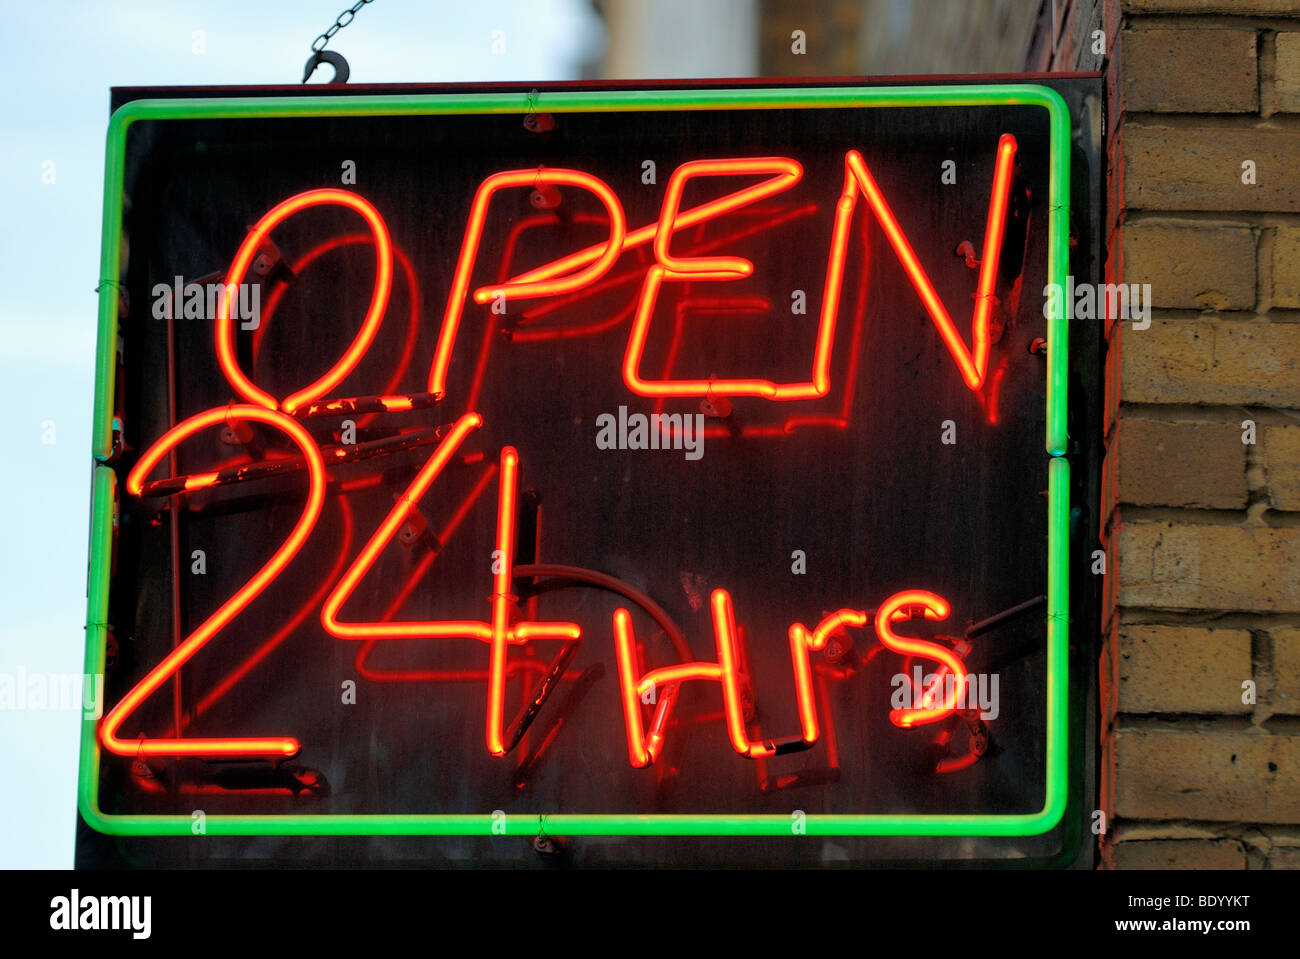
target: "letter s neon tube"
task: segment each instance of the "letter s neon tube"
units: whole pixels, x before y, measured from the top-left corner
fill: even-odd
[[[941,707],[927,708],[893,709],[890,713],[891,723],[906,728],[936,722],[954,713],[956,704],[964,697],[967,680],[965,666],[957,656],[938,643],[898,636],[892,629],[892,620],[904,618],[908,607],[921,607],[925,618],[933,620],[945,620],[951,611],[947,601],[936,594],[923,590],[910,590],[897,593],[887,599],[877,610],[875,621],[876,633],[885,647],[901,654],[919,656],[939,662],[954,674],[955,684],[951,695],[947,697]]]

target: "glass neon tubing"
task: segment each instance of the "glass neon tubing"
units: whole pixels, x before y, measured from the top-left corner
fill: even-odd
[[[323,459],[309,433],[285,413],[251,405],[232,405],[198,413],[170,429],[147,449],[127,476],[127,492],[139,497],[145,480],[171,449],[196,433],[234,419],[258,421],[281,430],[291,438],[306,458],[309,482],[308,500],[292,531],[264,565],[196,629],[145,675],[104,717],[99,729],[99,740],[106,750],[121,756],[266,757],[284,759],[298,754],[301,745],[294,737],[255,738],[235,738],[231,737],[158,739],[119,740],[117,733],[135,709],[256,599],[296,555],[312,531],[322,509],[326,482]]]
[[[291,414],[300,407],[324,395],[340,383],[356,366],[375,338],[387,307],[392,285],[393,250],[386,224],[374,207],[359,195],[343,190],[328,188],[303,192],[280,202],[262,217],[245,238],[238,250],[225,279],[225,292],[219,303],[215,326],[215,339],[218,362],[229,383],[246,401],[271,409],[281,408]],[[232,303],[259,247],[275,226],[302,210],[321,205],[339,205],[352,209],[364,218],[374,239],[376,254],[376,275],[371,300],[361,327],[342,357],[324,374],[310,385],[292,394],[279,403],[269,394],[252,383],[239,367],[234,352],[234,327],[231,314]]]

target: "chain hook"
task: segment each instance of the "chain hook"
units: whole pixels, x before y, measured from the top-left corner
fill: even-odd
[[[350,75],[350,68],[345,58],[338,52],[327,50],[321,50],[312,54],[305,65],[302,83],[306,84],[317,68],[323,63],[329,63],[334,68],[334,76],[328,81],[328,85],[341,85],[346,83]]]
[[[329,63],[334,69],[334,75],[329,84],[345,84],[350,74],[349,65],[340,53],[324,50],[330,40],[338,31],[351,23],[360,9],[373,0],[358,0],[352,7],[342,12],[328,29],[313,40],[310,46],[313,53],[306,63],[302,83],[306,83],[321,63]]]

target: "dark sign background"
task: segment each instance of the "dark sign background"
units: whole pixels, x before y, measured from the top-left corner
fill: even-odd
[[[595,291],[509,303],[506,316],[466,304],[441,406],[356,420],[359,441],[450,422],[472,407],[485,421],[461,449],[484,459],[448,468],[419,506],[434,534],[468,508],[429,566],[432,539],[390,544],[343,610],[345,620],[488,619],[499,448],[519,449],[524,507],[517,562],[559,563],[609,573],[651,596],[683,630],[694,659],[716,660],[708,592],[728,588],[744,633],[762,736],[798,733],[786,628],[845,606],[870,610],[899,589],[931,589],[951,602],[952,616],[921,634],[960,636],[969,624],[1046,593],[1045,365],[1029,344],[1045,334],[1047,115],[1037,107],[560,114],[549,134],[530,132],[517,116],[146,122],[132,128],[126,176],[129,314],[121,319],[120,398],[126,447],[118,480],[171,423],[238,399],[216,365],[211,319],[154,318],[154,284],[223,275],[248,228],[278,201],[304,190],[339,185],[341,164],[356,162],[355,191],[378,208],[400,253],[383,328],[361,364],[330,396],[423,392],[471,200],[481,179],[500,170],[567,167],[597,175],[619,195],[631,230],[656,220],[670,171],[691,159],[782,156],[804,164],[795,188],[673,237],[677,255],[739,254],[756,264],[748,280],[664,284],[641,367],[642,376],[809,378],[834,211],[848,149],[860,150],[967,343],[977,275],[953,251],[964,240],[981,250],[998,136],[1016,134],[1019,165],[997,291],[1003,329],[988,362],[997,397],[970,392],[864,200],[855,214],[826,399],[788,404],[738,396],[726,425],[712,418],[698,461],[678,451],[598,450],[597,417],[604,413],[699,412],[699,399],[656,401],[629,393],[620,366],[649,248],[625,253]],[[585,632],[580,650],[522,744],[506,758],[490,757],[483,742],[487,647],[471,640],[385,641],[371,647],[330,637],[319,624],[320,593],[357,554],[432,450],[429,446],[331,469],[326,505],[307,545],[276,582],[127,723],[123,735],[254,736],[295,735],[304,748],[288,765],[102,760],[101,807],[108,813],[481,813],[1032,813],[1044,794],[1045,632],[1042,608],[971,640],[967,669],[999,677],[989,752],[967,768],[937,772],[938,762],[967,752],[960,720],[905,730],[888,722],[892,677],[906,666],[867,630],[850,630],[854,652],[819,681],[824,737],[812,750],[755,763],[730,748],[717,683],[686,683],[660,763],[639,771],[628,764],[610,623],[615,607],[631,606],[647,669],[679,660],[647,615],[611,593],[573,585],[537,590],[535,619],[577,621]],[[303,507],[304,475],[229,485],[175,500],[122,497],[111,619],[122,650],[105,683],[110,707],[191,630],[240,586],[288,534]],[[357,214],[332,206],[295,215],[271,234],[288,269],[264,281],[262,334],[238,333],[240,365],[259,386],[280,397],[313,381],[348,347],[370,300],[375,254]],[[872,859],[1043,859],[1071,849],[1082,816],[1074,789],[1068,825],[1039,838],[806,840],[571,838],[564,853],[575,862],[807,864]],[[83,836],[78,863],[220,861],[525,863],[544,860],[519,838],[110,840]],[[562,187],[558,208],[539,211],[522,188],[494,196],[470,289],[488,285],[604,238],[608,228],[596,198]],[[1095,431],[1096,330],[1072,337],[1072,415]],[[210,431],[180,446],[177,473],[200,473],[248,454]],[[513,648],[507,722],[560,644]],[[1080,729],[1091,659],[1074,657],[1073,758],[1092,729]],[[691,180],[683,209],[758,180],[759,176]],[[1096,154],[1075,166],[1076,211],[1095,209]],[[1075,276],[1095,270],[1093,223],[1077,215]],[[1087,506],[1092,448],[1075,449],[1076,496]],[[303,420],[321,444],[336,443],[341,416]],[[1089,613],[1072,628],[1072,644],[1090,644]],[[274,431],[254,427],[256,444],[284,445]],[[941,163],[956,161],[956,185],[940,185]],[[794,290],[806,292],[807,314],[791,314]],[[206,574],[191,574],[192,551],[204,550]],[[655,161],[658,184],[642,183],[643,161]],[[792,574],[792,551],[806,554],[806,574]],[[956,445],[940,443],[945,420],[956,425]],[[346,680],[356,682],[356,704],[341,702]],[[234,686],[222,682],[260,655]]]

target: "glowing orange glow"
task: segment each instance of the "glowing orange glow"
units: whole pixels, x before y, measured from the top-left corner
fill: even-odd
[[[612,232],[609,240],[519,275],[505,282],[475,290],[476,302],[485,303],[502,293],[517,297],[528,295],[528,286],[553,282],[554,278],[566,274],[558,283],[573,284],[565,287],[543,287],[533,295],[551,296],[566,292],[574,292],[599,278],[622,251],[652,242],[660,229],[662,219],[631,233],[624,233],[616,250]],[[481,237],[482,224],[491,190],[484,192],[491,178],[480,187],[470,220],[429,378],[429,392],[445,392],[446,377],[468,287],[468,279]],[[802,169],[796,161],[785,158],[770,158],[755,160],[715,161],[720,163],[765,165],[765,169],[779,169],[777,175],[676,215],[673,220],[673,231],[697,225],[791,188],[802,177]],[[490,342],[490,328],[480,354],[471,396],[476,395]],[[517,183],[504,185],[530,185],[537,181],[538,171],[516,171]],[[617,325],[623,321],[621,314],[616,320],[592,325],[583,332],[597,332]],[[736,279],[735,271],[721,271],[712,279]],[[541,183],[549,175],[561,171],[543,170]],[[522,334],[523,338],[542,339],[544,335]],[[708,279],[709,275],[695,273],[689,278]],[[590,268],[582,273],[569,273],[583,266]]]
[[[578,187],[595,194],[605,207],[609,216],[610,234],[601,254],[580,271],[560,277],[534,280],[514,280],[475,291],[474,298],[477,303],[486,303],[499,296],[522,298],[559,295],[580,289],[603,276],[621,253],[626,233],[626,221],[622,206],[615,193],[600,179],[580,171],[563,169],[507,171],[489,176],[480,184],[473,201],[449,295],[428,382],[428,392],[443,393],[452,352],[468,292],[470,278],[481,241],[488,208],[494,193],[505,188],[548,184]]]
[[[729,315],[750,312],[763,313],[770,309],[772,303],[765,297],[750,296],[746,297],[686,297],[679,300],[675,307],[675,320],[672,337],[665,357],[664,374],[665,380],[674,367],[681,347],[687,314],[718,313]],[[659,395],[655,408],[656,412],[662,412],[664,397]],[[710,381],[676,381],[681,382],[706,382],[714,386],[723,381],[714,380]]]
[[[828,427],[842,430],[848,427],[855,394],[860,361],[868,287],[865,270],[869,257],[870,230],[859,230],[863,251],[863,281],[858,283],[855,297],[853,330],[847,352],[847,367],[842,398],[837,413],[818,415],[795,415],[786,417],[783,423],[767,425],[742,425],[737,432],[734,424],[704,427],[703,435],[707,438],[726,437],[738,432],[741,437],[783,437],[803,427]],[[741,310],[765,312],[771,309],[770,301],[761,297],[688,297],[678,300],[675,309],[676,316],[672,337],[668,345],[661,380],[670,380],[684,335],[686,313],[694,311],[709,312],[716,310],[733,314]],[[795,210],[780,220],[797,218],[816,211],[816,206],[810,205]],[[664,413],[665,397],[656,398],[654,413]],[[699,247],[706,250],[720,241],[712,241]],[[756,230],[752,227],[741,232],[745,235],[752,234]],[[730,234],[732,240],[743,234]]]
[[[492,608],[486,738],[489,751],[493,756],[504,756],[509,749],[504,741],[504,709],[508,645],[512,642],[523,643],[540,639],[580,640],[582,634],[578,624],[563,622],[546,623],[534,622],[519,622],[511,629],[510,614],[517,600],[510,592],[513,571],[517,512],[518,452],[508,445],[501,450]]]
[[[206,473],[190,475],[185,481],[184,487],[186,491],[192,491],[210,486],[214,484],[219,476],[218,472],[215,471]]]
[[[764,158],[690,161],[674,169],[667,185],[653,243],[656,261],[672,274],[690,274],[712,279],[735,279],[752,275],[753,263],[743,258],[731,256],[709,257],[678,257],[671,254],[669,248],[671,237],[676,230],[681,198],[688,180],[695,177],[770,173],[785,177],[782,189],[788,189],[801,179],[803,171],[799,163],[789,158]]]
[[[816,651],[824,650],[832,634],[846,626],[861,628],[868,624],[869,618],[865,612],[851,609],[842,609],[823,619],[813,632],[809,641],[809,649]]]
[[[734,749],[740,754],[753,758],[757,755],[771,755],[771,751],[756,746],[749,741],[745,725],[737,657],[737,633],[733,605],[729,593],[722,589],[715,589],[711,594],[710,600],[721,673],[720,680],[722,688],[728,732]]]
[[[973,752],[968,752],[965,756],[954,758],[946,758],[939,761],[934,771],[939,774],[946,774],[962,770],[974,765],[981,758]]]
[[[608,276],[586,288],[567,297],[547,301],[523,311],[522,317],[525,323],[510,329],[510,341],[515,344],[587,337],[610,330],[624,323],[631,315],[635,307],[634,299],[609,317],[579,324],[567,324],[563,326],[539,327],[535,321],[559,311],[572,311],[583,301],[623,287],[639,285],[644,264],[636,264],[616,275]]]
[[[816,204],[809,203],[796,208],[748,209],[740,212],[759,217],[758,222],[707,241],[692,244],[696,252],[703,252],[724,247],[816,212]],[[623,324],[636,308],[636,299],[609,318],[578,326],[567,326],[540,330],[516,329],[511,332],[511,343],[527,343],[541,340],[589,337]],[[562,300],[554,300],[523,312],[526,321],[570,307],[578,300],[619,287],[641,282],[643,268],[638,267],[602,281]],[[693,305],[715,305],[730,312],[736,309],[771,309],[771,301],[761,296],[749,296],[749,298],[693,298],[677,302],[677,322],[669,351],[674,358],[680,345],[682,316]],[[655,413],[663,412],[663,397],[655,404]],[[666,378],[673,370],[670,362],[663,374]],[[702,231],[705,224],[699,224],[697,232]]]
[[[627,306],[606,318],[575,324],[538,328],[523,324],[510,326],[508,336],[512,344],[534,343],[594,336],[622,325],[635,310],[636,296]],[[573,311],[579,302],[625,286],[642,283],[645,265],[637,265],[616,275],[610,275],[565,297],[552,298],[522,311],[522,320],[530,322],[558,311]],[[695,251],[703,252],[722,247],[816,212],[817,204],[805,204],[797,208],[737,209],[738,214],[757,218],[756,222],[692,246]],[[478,353],[464,409],[477,408],[490,354],[499,332],[495,323],[485,323]],[[498,289],[512,260],[518,236],[528,228],[559,222],[553,214],[522,220],[511,228],[506,240]],[[785,188],[781,183],[786,177],[776,177],[747,189],[764,195]],[[573,216],[573,222],[605,222],[604,218],[585,214]],[[751,202],[756,194],[740,191],[731,198]],[[783,434],[782,430],[762,430],[744,432]],[[707,428],[706,435],[726,432],[715,428]],[[696,231],[702,231],[708,221],[698,221]],[[637,254],[650,252],[641,247]],[[647,236],[653,236],[653,223]],[[764,310],[771,306],[764,299]],[[861,315],[856,328],[860,332]]]
[[[659,381],[641,379],[639,368],[660,286],[664,280],[707,280],[715,277],[701,273],[673,274],[660,265],[654,265],[647,271],[634,316],[623,363],[623,379],[629,390],[638,395],[649,397],[678,397],[715,395],[730,396],[757,396],[772,400],[787,400],[817,398],[829,391],[829,376],[822,391],[813,383],[779,385],[769,380],[752,378],[675,380]],[[734,273],[715,278],[734,279]]]
[[[126,487],[129,494],[139,496],[145,480],[171,450],[197,432],[235,420],[260,422],[286,433],[299,448],[306,462],[309,484],[306,506],[290,534],[269,560],[239,589],[125,695],[104,718],[98,734],[106,751],[125,756],[263,757],[286,758],[297,754],[301,744],[293,737],[257,738],[205,738],[164,740],[120,739],[117,732],[138,706],[172,676],[207,643],[266,589],[300,550],[321,514],[326,484],[323,459],[310,435],[299,423],[283,413],[251,405],[234,405],[202,412],[177,424],[147,449],[127,476]]]
[[[719,217],[760,200],[788,190],[797,183],[802,174],[802,169],[794,160],[787,160],[799,168],[799,174],[793,177],[785,172],[764,181],[738,190],[678,214],[674,219],[674,230],[685,229]],[[512,278],[510,282],[515,283],[549,279],[590,263],[606,252],[606,244],[596,244],[574,254],[558,259]],[[626,251],[652,242],[659,232],[660,220],[626,234],[621,250]]]
[[[824,650],[832,634],[847,626],[862,628],[869,622],[869,616],[865,611],[842,609],[824,618],[811,633],[800,623],[792,624],[789,629],[789,642],[796,689],[796,700],[804,741],[810,744],[815,743],[820,735],[817,707],[817,699],[814,693],[812,671],[809,652]]]
[[[631,314],[634,304],[629,304],[625,309],[611,317],[582,324],[545,328],[531,328],[523,325],[511,326],[509,339],[513,343],[534,342],[585,337],[611,329],[620,324]],[[571,310],[579,302],[623,286],[629,286],[640,281],[640,267],[635,267],[616,276],[608,276],[566,297],[551,299],[530,307],[522,312],[522,319],[525,323],[560,310]],[[497,286],[506,282],[519,238],[524,232],[539,226],[552,226],[562,222],[553,212],[524,219],[512,226],[504,244]],[[568,223],[606,225],[606,217],[589,214],[575,214]]]
[[[846,173],[844,192],[837,206],[822,308],[818,324],[811,379],[806,382],[779,384],[767,379],[751,378],[676,380],[644,380],[639,370],[660,288],[665,279],[672,281],[737,279],[741,273],[716,269],[730,261],[735,268],[735,258],[696,258],[695,267],[710,267],[709,272],[686,272],[670,270],[658,262],[647,271],[635,312],[623,362],[623,378],[628,389],[635,394],[650,397],[756,396],[773,401],[817,399],[826,396],[831,387],[829,369],[853,207],[852,178]],[[778,178],[787,190],[798,179],[784,175]]]
[[[1004,235],[1017,143],[1012,134],[1004,134],[999,140],[977,288],[972,328],[973,350],[968,349],[860,153],[851,150],[846,157],[846,163],[857,185],[866,196],[873,212],[958,367],[965,382],[971,390],[979,389],[985,377],[990,347],[989,328],[1000,253]]]
[[[416,506],[469,434],[481,426],[482,418],[478,413],[468,413],[457,420],[325,600],[321,612],[322,627],[331,635],[346,640],[372,639],[467,638],[490,641],[492,632],[486,623],[473,621],[435,621],[346,623],[338,620],[339,611],[371,568],[386,545],[391,542]]]
[[[562,183],[587,189],[601,200],[609,214],[610,234],[601,256],[583,270],[559,279],[536,280],[528,282],[514,281],[478,288],[473,295],[474,301],[481,305],[503,295],[510,299],[561,295],[583,288],[605,274],[621,254],[626,233],[625,215],[616,194],[600,179],[580,171],[557,169],[543,171],[539,174],[528,171],[498,174],[485,180],[475,200],[476,206],[482,196],[482,210],[485,215],[492,191],[506,187],[527,185],[531,182]]]
[[[636,658],[635,643],[631,633],[630,612],[621,606],[613,613],[613,631],[630,764],[635,768],[643,768],[653,762],[655,757],[647,750],[642,721],[635,662]]]
[[[1004,356],[1003,359],[986,380],[982,395],[986,411],[987,422],[991,425],[998,425],[1000,420],[999,411],[999,403],[1001,388],[1007,371],[1008,361]]]
[[[646,263],[607,277],[568,296],[546,300],[521,312],[524,323],[510,327],[509,342],[515,345],[591,337],[621,326],[632,314],[636,306],[636,296],[624,307],[606,318],[559,326],[535,327],[532,322],[559,311],[572,312],[581,301],[633,284],[641,285]],[[720,248],[816,212],[818,206],[810,203],[795,208],[777,207],[772,209],[748,208],[738,210],[737,214],[753,217],[758,221],[706,241],[693,242],[692,249],[698,253]],[[475,408],[485,374],[489,352],[495,339],[492,324],[485,324],[484,335],[465,409]],[[522,220],[512,228],[505,244],[506,252],[502,260],[503,268],[510,264],[517,236],[532,226],[557,222],[553,214]],[[574,222],[604,222],[603,218],[579,214],[573,218]],[[770,310],[770,302],[764,298],[737,298],[761,303],[762,311]],[[725,434],[725,428],[707,427],[705,436]],[[659,398],[655,412],[662,412],[663,398]],[[708,222],[700,222],[695,229],[698,234]],[[764,432],[745,428],[744,435]],[[675,356],[678,342],[675,338],[672,349]],[[861,314],[855,329],[860,334]],[[683,304],[678,304],[679,324]],[[780,434],[787,432],[778,429],[770,432]],[[649,252],[642,246],[638,254]],[[857,364],[855,354],[850,361]],[[680,328],[674,335],[680,337]]]
[[[571,640],[581,639],[581,628],[575,623],[519,622],[505,631],[504,636],[509,643],[521,644],[540,639]]]
[[[802,624],[796,623],[789,627],[788,635],[796,690],[796,701],[799,714],[802,735],[805,741],[811,744],[818,740],[820,733],[809,653],[812,642],[812,636]]]
[[[510,446],[501,451],[496,543],[498,548],[493,558],[493,583],[491,622],[459,620],[347,623],[339,621],[338,613],[452,458],[468,435],[483,424],[478,413],[468,413],[458,419],[321,606],[321,622],[326,631],[337,638],[350,640],[466,638],[490,644],[486,737],[490,753],[500,756],[508,751],[503,739],[507,646],[548,639],[576,641],[582,637],[579,625],[565,622],[509,622],[515,599],[510,593],[516,524],[518,453]],[[453,521],[459,523],[464,514],[458,514]]]
[[[392,246],[386,224],[375,208],[361,197],[348,191],[330,188],[306,191],[282,201],[262,217],[245,238],[238,250],[225,279],[225,290],[219,304],[215,332],[218,362],[228,381],[238,394],[252,404],[291,413],[337,386],[357,365],[374,340],[385,313],[392,283],[393,261]],[[360,329],[344,355],[322,376],[310,385],[292,394],[279,403],[269,394],[252,383],[239,367],[234,353],[234,327],[231,315],[233,301],[258,249],[274,227],[296,213],[317,205],[341,205],[356,211],[366,220],[376,247],[376,276],[370,304]]]
[[[413,266],[409,258],[398,244],[392,243],[392,252],[403,273],[408,288],[409,302],[406,335],[400,358],[388,382],[381,391],[386,395],[397,390],[412,360],[420,326],[421,306],[419,286]],[[295,278],[308,266],[321,256],[345,246],[362,243],[374,244],[374,239],[370,233],[355,233],[334,237],[310,249],[289,267]],[[252,336],[252,367],[256,371],[261,345],[280,301],[289,289],[288,284],[276,284],[261,311],[260,321]],[[370,412],[357,419],[357,427],[364,427],[372,421],[378,413]],[[322,405],[326,407],[334,406],[337,400]],[[296,412],[304,411],[301,405]]]
[[[625,609],[616,612],[615,634],[616,654],[625,709],[625,722],[629,731],[629,757],[635,767],[639,768],[654,763],[662,751],[681,687],[676,681],[656,688],[654,698],[656,705],[648,734],[644,732],[637,697],[649,688],[638,688],[636,674],[639,670],[638,646],[631,632],[631,624]],[[695,664],[703,668],[717,664]],[[644,678],[640,686],[645,687]]]
[[[637,685],[638,693],[644,694],[656,688],[688,680],[722,680],[723,668],[717,663],[692,662],[658,668],[643,675]]]
[[[575,304],[588,298],[626,284],[639,283],[641,269],[635,268],[617,277],[605,277],[567,296],[546,300],[523,311],[522,318],[527,321],[560,309],[573,309]],[[508,335],[512,344],[586,336],[609,329],[622,323],[631,313],[633,307],[631,303],[623,312],[611,318],[576,327],[572,326],[539,330],[511,328]],[[465,405],[466,409],[476,409],[484,380],[493,343],[499,332],[496,323],[486,322],[483,326],[483,333]],[[516,225],[508,236],[499,274],[503,283],[514,254],[514,246],[511,240],[528,225],[540,220],[553,224],[559,221],[552,213],[544,218],[533,218]],[[592,215],[576,215],[574,222],[607,222],[605,218]]]
[[[694,251],[703,252],[724,247],[816,212],[816,204],[810,203],[797,208],[749,209],[739,212],[759,217],[758,222],[707,241],[693,244]],[[624,309],[606,320],[600,320],[579,326],[550,327],[551,329],[533,330],[523,327],[511,331],[511,343],[526,343],[541,340],[588,337],[624,323],[637,306],[634,298]],[[643,270],[641,265],[613,277],[607,277],[567,298],[550,301],[524,311],[525,321],[569,308],[578,301],[619,287],[641,282]],[[750,298],[763,301],[763,309],[771,309],[771,302],[762,298]],[[697,233],[706,225],[698,224]]]
[[[717,681],[722,688],[724,709],[722,714],[733,749],[745,758],[760,759],[812,745],[818,739],[817,709],[808,657],[813,638],[799,623],[791,627],[790,634],[802,739],[751,741],[746,724],[742,688],[748,673],[730,594],[724,589],[715,589],[709,597],[719,661],[682,663],[655,669],[638,676],[640,666],[628,611],[620,608],[614,615],[613,630],[630,763],[638,769],[653,763],[662,745],[667,710],[671,708],[679,683],[694,680]],[[817,634],[826,634],[844,624],[865,624],[867,615],[844,609],[818,626]],[[659,705],[653,729],[658,735],[646,736],[641,711],[642,697],[654,693]]]
[[[510,610],[514,599],[510,592],[516,525],[518,454],[514,447],[504,447],[500,456],[500,481],[498,485],[498,507],[492,602],[491,638],[486,736],[489,751],[496,756],[503,756],[507,750],[503,741],[504,727],[505,671],[507,656],[507,634]]]
[[[910,590],[897,593],[887,599],[876,611],[875,630],[882,644],[890,650],[906,655],[918,656],[938,662],[954,675],[954,688],[941,706],[931,707],[891,709],[890,720],[896,725],[906,728],[936,722],[952,714],[965,695],[967,671],[961,660],[949,650],[934,642],[898,636],[892,629],[892,621],[908,618],[911,610],[920,609],[927,620],[944,620],[949,614],[950,608],[946,600],[934,593],[923,590]]]
[[[623,364],[623,378],[630,392],[644,396],[703,396],[710,392],[726,396],[757,396],[774,402],[823,398],[830,390],[830,365],[852,220],[859,192],[865,195],[871,209],[917,291],[969,389],[978,390],[984,383],[990,349],[990,321],[1017,146],[1014,136],[1005,133],[999,141],[973,319],[973,350],[967,347],[858,150],[846,153],[844,186],[836,207],[810,381],[781,384],[758,378],[648,381],[640,378],[639,369],[660,287],[665,280],[734,280],[745,274],[741,267],[752,265],[735,257],[676,259],[668,256],[663,215],[656,233],[655,248],[659,262],[648,270],[634,316]]]
[[[563,221],[553,210],[533,216],[524,218],[512,225],[502,245],[502,254],[497,285],[487,289],[497,289],[508,282],[519,282],[518,278],[513,281],[508,281],[509,274],[520,238],[525,233],[541,226],[554,226],[562,223],[581,224],[605,226],[608,222],[606,218],[595,214],[577,213]],[[597,254],[593,260],[606,251],[606,242],[591,247]],[[531,279],[549,279],[568,270],[563,270],[544,277],[532,277]]]
[[[646,734],[641,713],[641,695],[652,687],[646,685],[652,674],[648,674],[638,681],[637,674],[639,669],[636,643],[628,610],[621,607],[615,610],[613,618],[613,631],[630,764],[635,768],[643,768],[654,763],[662,751],[669,718],[675,704],[678,688],[675,681],[662,681],[664,686],[655,686],[657,705],[650,732]],[[686,666],[699,668],[711,666],[717,670],[716,664],[703,664],[693,663]],[[675,674],[682,678],[717,678],[686,674]],[[661,676],[671,675],[665,670],[655,671]]]
[[[286,433],[301,450],[309,478],[308,503],[289,537],[255,575],[133,688],[104,719],[99,734],[107,749],[119,755],[281,758],[297,754],[299,741],[290,737],[185,739],[138,741],[119,738],[120,728],[144,701],[261,594],[299,552],[319,518],[325,489],[324,461],[351,454],[319,447],[294,419],[352,373],[378,334],[391,290],[393,249],[386,226],[373,205],[348,191],[326,189],[303,192],[270,209],[244,239],[228,272],[216,326],[217,359],[230,384],[248,403],[206,411],[169,430],[141,457],[125,482],[128,494],[142,496],[150,473],[182,442],[204,428],[234,421],[262,422]],[[649,244],[657,261],[645,269],[621,368],[626,387],[662,403],[665,397],[750,396],[776,401],[822,400],[831,390],[830,364],[857,194],[863,194],[969,388],[979,393],[990,424],[998,420],[998,395],[1007,361],[989,374],[990,328],[1017,146],[1010,133],[999,141],[975,299],[970,347],[963,340],[860,153],[846,153],[843,191],[836,206],[810,380],[783,384],[760,378],[669,379],[680,347],[684,304],[709,304],[709,298],[682,299],[663,379],[642,380],[639,371],[662,283],[727,282],[750,276],[755,266],[742,256],[675,255],[670,248],[676,232],[793,186],[803,176],[799,163],[783,157],[686,162],[672,173],[657,223],[629,234],[619,199],[602,180],[575,170],[511,170],[485,178],[475,193],[429,376],[429,394],[362,397],[388,412],[413,410],[431,396],[441,399],[491,201],[498,189],[556,184],[584,188],[600,200],[609,216],[606,241],[509,280],[473,290],[478,304],[499,297],[591,296],[624,250]],[[376,250],[377,276],[366,318],[345,354],[319,380],[277,402],[240,371],[235,358],[232,304],[255,255],[277,224],[314,205],[344,205],[366,218]],[[505,731],[506,682],[519,671],[548,674],[527,649],[524,668],[510,662],[510,648],[542,640],[581,641],[583,631],[576,623],[535,621],[535,598],[522,622],[512,587],[519,505],[519,453],[510,445],[447,526],[456,529],[495,472],[499,477],[490,605],[488,620],[389,621],[438,555],[433,548],[382,620],[344,624],[338,614],[469,436],[483,425],[481,415],[469,411],[454,423],[356,558],[324,597],[321,626],[335,638],[364,641],[357,667],[378,640],[468,638],[489,646],[488,669],[467,674],[487,679],[485,740],[490,754],[503,757],[519,741]],[[643,672],[628,610],[614,613],[613,629],[630,762],[637,768],[653,764],[662,749],[670,706],[661,706],[647,734],[641,696],[659,690],[670,704],[683,681],[719,682],[728,737],[736,753],[758,760],[788,752],[789,740],[763,739],[744,719],[750,677],[743,634],[728,590],[716,588],[709,597],[718,662],[684,662]],[[960,656],[940,643],[897,635],[892,628],[907,618],[946,619],[951,609],[942,597],[924,590],[909,590],[892,595],[875,613],[875,629],[885,649],[939,663],[938,678],[953,677],[956,687],[944,697],[941,682],[921,691],[911,708],[890,710],[891,723],[906,728],[937,722],[953,714],[967,691],[967,674]],[[824,650],[836,629],[866,626],[870,613],[841,608],[811,630],[797,622],[788,631],[802,741],[811,746],[822,734],[811,653]],[[679,204],[692,177],[776,173],[771,179],[682,214]],[[338,563],[301,613],[200,703],[196,716],[256,666],[317,602],[349,552],[350,524]],[[846,424],[851,388],[842,415],[789,417],[783,427],[741,427],[736,435],[766,435],[790,431],[796,422]],[[173,478],[170,493],[199,491],[229,480],[220,470]],[[489,323],[473,379],[472,395],[479,393],[493,331]],[[724,309],[771,308],[766,299],[734,297]],[[586,324],[583,331],[622,323],[622,313],[611,323]],[[856,378],[857,355],[849,358],[847,379]],[[461,462],[481,461],[483,453],[461,454]],[[414,322],[404,365],[414,343]]]

